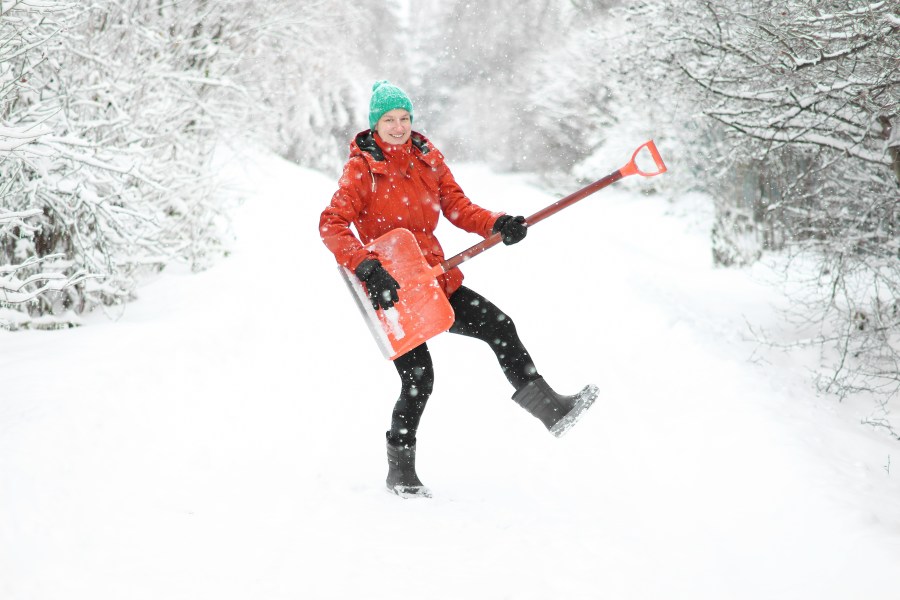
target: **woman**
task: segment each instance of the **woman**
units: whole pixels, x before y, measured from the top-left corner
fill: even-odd
[[[363,246],[397,226],[411,230],[430,266],[444,261],[444,253],[434,233],[441,212],[456,227],[486,237],[499,232],[505,245],[515,244],[527,236],[525,218],[488,211],[472,203],[455,181],[440,152],[422,135],[412,130],[413,105],[404,91],[386,81],[378,81],[373,86],[369,115],[370,129],[357,134],[350,144],[350,156],[331,202],[321,215],[319,228],[322,240],[340,264],[353,271],[364,284],[375,310],[391,308],[403,291],[376,255]],[[557,395],[540,376],[518,335],[512,320],[482,296],[462,285],[463,275],[457,267],[439,277],[439,282],[455,313],[455,321],[448,331],[482,340],[491,346],[503,371],[516,391],[512,398],[537,418],[555,435],[559,436],[569,429],[596,397],[597,389],[590,385],[573,397]],[[426,343],[393,360],[401,381],[400,395],[393,410],[390,430],[386,433],[389,470],[386,483],[389,490],[403,497],[430,497],[430,491],[420,482],[415,469],[417,428],[434,383],[433,365]],[[353,224],[360,238],[350,229]]]

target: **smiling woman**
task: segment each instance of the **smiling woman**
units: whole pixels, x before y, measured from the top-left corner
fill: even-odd
[[[412,130],[413,104],[403,90],[386,81],[375,82],[368,111],[370,129],[359,133],[351,143],[350,157],[329,206],[321,214],[319,227],[322,240],[343,267],[352,272],[361,280],[374,310],[397,312],[394,306],[404,295],[389,258],[367,244],[400,227],[410,231],[429,266],[440,265],[445,255],[434,233],[441,213],[455,226],[486,238],[499,233],[507,246],[525,239],[527,229],[524,217],[492,212],[474,204],[459,187],[439,151],[424,136]],[[438,292],[446,295],[455,317],[449,332],[479,339],[490,345],[506,377],[515,390],[514,400],[538,419],[557,438],[567,431],[596,398],[596,386],[587,386],[574,397],[556,394],[544,381],[519,338],[513,321],[490,301],[463,285],[463,275],[457,267],[437,276]],[[387,489],[403,497],[429,497],[431,492],[420,481],[415,470],[416,438],[419,423],[434,382],[432,359],[425,342],[394,358],[394,364],[402,382],[387,436],[388,471]]]

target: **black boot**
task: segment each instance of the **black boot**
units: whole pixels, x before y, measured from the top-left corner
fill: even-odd
[[[415,466],[416,447],[415,443],[396,446],[389,441],[387,443],[387,453],[389,469],[386,481],[386,486],[389,491],[403,498],[431,498],[431,491],[422,484],[416,473]]]
[[[512,397],[516,402],[541,421],[554,436],[560,437],[573,427],[598,396],[598,387],[589,384],[574,396],[562,396],[553,391],[543,378],[538,378],[516,392]]]

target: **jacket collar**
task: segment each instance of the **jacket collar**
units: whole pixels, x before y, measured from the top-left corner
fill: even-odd
[[[369,129],[358,133],[351,144],[351,156],[362,156],[367,162],[374,173],[385,173],[386,161],[384,152],[376,141],[373,131]],[[410,138],[413,149],[413,156],[434,167],[443,160],[443,155],[435,149],[428,139],[418,132],[413,131]]]
[[[361,151],[369,153],[375,161],[380,161],[384,160],[384,156],[383,151],[376,141],[375,134],[372,130],[365,130],[356,135],[354,141],[356,145]],[[420,133],[413,131],[410,136],[410,140],[413,146],[423,154],[428,154],[433,148],[428,140]]]

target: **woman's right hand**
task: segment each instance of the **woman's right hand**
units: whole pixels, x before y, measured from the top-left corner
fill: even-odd
[[[374,310],[391,308],[399,299],[397,291],[401,286],[382,265],[378,259],[366,259],[356,268],[355,273],[359,279],[365,283],[367,292]]]

